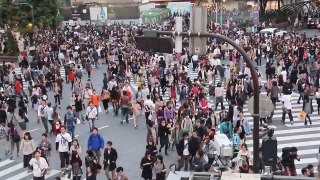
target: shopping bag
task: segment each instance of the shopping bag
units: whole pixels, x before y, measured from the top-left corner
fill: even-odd
[[[306,115],[307,114],[303,111],[302,110],[299,114],[300,121],[301,120],[303,120],[304,122]]]

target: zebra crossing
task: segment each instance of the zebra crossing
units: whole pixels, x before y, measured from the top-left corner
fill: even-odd
[[[304,125],[304,121],[299,119],[299,113],[301,112],[303,105],[301,100],[301,104],[297,103],[299,97],[299,93],[293,92],[291,96],[292,110],[292,114],[294,122],[292,125],[289,121],[288,115],[286,115],[286,120],[284,124],[282,124],[282,96],[279,97],[280,102],[276,102],[276,106],[272,120],[277,125],[269,125],[270,128],[274,128],[275,130],[274,136],[278,139],[278,157],[281,157],[282,153],[282,148],[287,147],[297,147],[298,151],[298,156],[300,157],[300,161],[295,161],[296,166],[298,174],[301,174],[301,169],[311,164],[315,167],[315,172],[317,171],[316,168],[319,164],[318,155],[320,152],[320,119],[317,110],[317,104],[316,100],[312,100],[312,105],[314,109],[313,113],[309,115],[312,121],[312,125]],[[253,118],[248,110],[248,106],[246,103],[243,108],[244,114],[246,119],[248,119],[250,124],[253,125]],[[246,143],[251,153],[253,149],[253,142],[252,135],[248,135]],[[208,97],[207,101],[214,110],[215,108],[215,103],[213,97]],[[187,74],[192,80],[197,78],[198,74],[199,73],[192,71]],[[163,97],[164,102],[165,101],[169,100],[169,96],[170,90],[167,90]],[[131,81],[131,86],[136,90],[138,89],[132,78]],[[214,86],[216,86],[219,81],[220,83],[220,78],[216,77]],[[224,101],[223,106],[227,107],[229,106],[228,102]],[[180,103],[177,101],[176,109],[180,107]],[[216,112],[220,112],[220,107],[219,105]],[[226,92],[226,89],[224,89],[224,96]],[[261,94],[266,94],[266,92],[261,92]],[[209,85],[207,84],[206,88],[208,89]],[[266,81],[262,81],[263,85]],[[147,85],[147,78],[145,82]],[[260,143],[262,142],[260,138]]]
[[[17,67],[15,68],[15,72],[18,76],[20,74],[22,78],[23,84],[23,89],[26,90],[28,89],[28,83],[25,79],[23,75],[23,72],[21,71],[21,67]],[[60,74],[63,79],[64,79],[66,75],[65,70],[63,66],[61,66],[60,69]]]
[[[0,164],[0,179],[13,180],[32,180],[33,178],[32,172],[28,172],[26,168],[23,168],[23,163],[15,160],[6,159],[8,160],[1,161]],[[62,173],[61,172],[61,171],[55,169],[51,169],[49,174],[46,174],[45,177],[47,179],[52,179]]]

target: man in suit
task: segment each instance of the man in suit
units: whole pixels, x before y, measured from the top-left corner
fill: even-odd
[[[112,149],[112,142],[110,141],[108,141],[106,145],[106,147],[104,153],[104,167],[106,176],[108,180],[110,180],[115,179],[116,175],[115,174],[116,165],[116,161],[118,157],[117,152],[113,147]],[[111,177],[110,175],[111,173]]]

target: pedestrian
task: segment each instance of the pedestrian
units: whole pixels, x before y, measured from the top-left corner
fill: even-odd
[[[20,147],[19,149],[21,139],[21,135],[20,137],[18,130],[13,123],[9,123],[9,128],[7,132],[7,141],[10,141],[11,146],[10,151],[10,159],[12,160],[13,157],[14,147],[16,144],[17,157],[19,157],[19,153]]]
[[[297,174],[295,164],[295,160],[301,161],[297,153],[298,149],[295,147],[289,147],[288,150],[284,150],[281,152],[283,152],[282,156],[282,160],[281,162],[284,167],[285,173],[285,175],[290,176],[297,176]]]
[[[142,170],[142,174],[141,177],[145,180],[152,180],[153,172],[154,160],[152,156],[151,152],[146,152],[144,157],[142,159],[140,163],[140,166]]]
[[[76,125],[77,124],[75,115],[71,106],[69,106],[71,105],[67,106],[66,111],[67,109],[67,112],[64,117],[64,125],[66,129],[67,129],[69,134],[70,134],[73,140],[75,137],[75,133],[74,133]]]
[[[98,121],[98,116],[101,111],[100,102],[100,96],[98,95],[96,90],[94,88],[93,93],[91,97],[91,101],[96,108],[97,110],[96,118]]]
[[[116,163],[118,156],[116,149],[115,150],[112,146],[112,142],[110,141],[109,140],[106,144],[106,148],[104,150],[104,164],[105,174],[108,180],[112,180],[116,177],[115,170],[117,166]]]
[[[110,95],[109,91],[105,89],[103,89],[102,93],[102,97],[101,97],[104,109],[107,115],[109,112],[108,108],[109,110],[109,105]]]
[[[201,149],[199,149],[196,154],[196,155],[193,159],[191,165],[191,169],[195,172],[203,172],[204,166],[206,164],[207,164],[206,160],[204,158],[204,151]]]
[[[98,128],[94,127],[91,135],[89,136],[88,140],[87,149],[93,151],[97,158],[97,162],[100,163],[101,152],[104,148],[104,140],[102,136],[98,133]]]
[[[48,133],[48,120],[47,105],[45,100],[42,100],[40,105],[38,109],[38,121],[40,121],[41,120],[45,129],[45,133],[49,134]]]
[[[52,107],[50,106],[52,106],[51,102],[48,102],[47,105],[47,112],[48,118],[47,116],[48,121],[51,126],[51,129],[49,134],[51,134],[53,131],[54,117],[54,110],[56,110]]]
[[[310,117],[309,114],[312,114],[312,106],[311,102],[313,102],[309,100],[309,96],[306,94],[305,93],[303,100],[303,106],[302,110],[304,111],[305,115],[305,123],[303,124],[307,125],[308,123],[307,124],[307,119],[308,119],[311,126],[312,122]]]
[[[70,155],[75,152],[77,152],[78,155],[82,154],[81,153],[81,147],[77,139],[73,139],[72,141],[72,145],[71,145],[69,153]]]
[[[35,143],[31,136],[29,132],[26,132],[24,135],[22,140],[20,144],[20,151],[23,155],[23,166],[24,168],[29,167],[29,161],[31,160],[33,152],[35,151],[36,147]]]
[[[240,173],[249,173],[249,167],[252,163],[252,160],[253,158],[251,153],[247,146],[248,145],[244,143],[240,145],[242,146],[241,147],[238,153],[236,158],[238,162],[237,162],[239,167]]]
[[[29,165],[32,167],[33,171],[33,180],[45,180],[45,177],[46,171],[48,168],[48,164],[46,160],[44,158],[40,157],[41,155],[42,154],[38,151],[37,150],[34,154],[34,158],[33,158],[29,161]]]
[[[214,135],[209,135],[209,138],[205,140],[204,141],[202,148],[202,151],[203,149],[205,155],[207,155],[208,159],[208,164],[212,165],[214,161],[215,155],[215,149],[216,151],[214,144]]]
[[[165,145],[165,155],[168,155],[168,152],[167,152],[169,145],[169,141],[168,134],[170,129],[167,125],[166,121],[163,117],[163,119],[161,119],[161,124],[159,124],[158,129],[158,136],[160,140],[160,147],[159,152],[160,154],[162,149]]]
[[[93,166],[89,166],[86,168],[86,172],[87,176],[86,174],[86,180],[96,180],[97,178],[96,179],[97,173],[97,169]]]
[[[191,158],[190,150],[189,145],[189,135],[186,131],[183,135],[183,139],[180,140],[177,148],[178,152],[178,160],[179,164],[177,169],[180,171],[181,168],[184,167],[184,171],[188,171],[188,167],[190,162],[189,162]]]
[[[18,116],[14,116],[14,117],[18,123],[19,127],[20,127],[20,131],[19,131],[20,133],[20,135],[22,138],[25,132],[27,127],[26,126],[27,122],[26,124],[25,115],[25,114],[22,109],[19,108],[18,111]]]
[[[79,120],[82,120],[82,124],[85,124],[85,120],[84,116],[83,111],[85,108],[85,106],[83,100],[82,101],[81,96],[77,95],[76,94],[75,107],[75,114],[78,119],[79,117]]]
[[[82,161],[77,151],[72,151],[71,155],[71,159],[70,163],[71,167],[71,171],[68,175],[68,179],[69,178],[71,177],[71,173],[72,171],[73,180],[80,180],[83,173],[82,170]]]
[[[291,108],[292,109],[291,99],[291,95],[283,95],[282,98],[283,105],[282,110],[283,111],[282,114],[282,122],[285,123],[285,118],[286,114],[288,114],[291,124],[293,124],[293,119],[292,112]]]
[[[42,134],[42,139],[38,146],[38,149],[39,147],[41,151],[44,155],[49,165],[50,160],[52,147],[51,143],[48,139],[48,138],[47,134],[43,133],[45,134]]]
[[[129,179],[125,176],[123,166],[122,168],[121,166],[116,169],[117,174],[115,178],[112,180],[127,180]]]
[[[120,122],[122,125],[125,120],[127,124],[129,123],[129,119],[128,114],[129,108],[131,105],[129,97],[127,95],[127,91],[123,91],[123,96],[121,96],[120,101],[119,103],[122,111],[122,120]]]
[[[318,108],[317,107],[318,111],[318,116],[320,113],[320,87],[318,87],[317,90],[316,94],[315,94],[317,102]]]
[[[70,134],[66,132],[66,128],[63,126],[60,128],[61,132],[61,133],[57,135],[55,142],[56,142],[56,151],[60,152],[59,153],[60,159],[60,167],[63,174],[67,174],[66,173],[68,169],[67,168],[69,165],[69,152],[71,145],[72,140]]]
[[[95,128],[94,122],[96,118],[98,112],[96,107],[94,106],[92,102],[89,102],[89,105],[86,110],[86,120],[89,121],[89,128],[91,133],[93,129],[94,128]]]
[[[226,135],[229,139],[231,139],[233,135],[232,127],[232,123],[230,123],[230,119],[228,116],[220,125],[220,132],[221,132]]]
[[[0,145],[3,149],[5,153],[6,158],[8,156],[10,152],[8,148],[8,145],[6,136],[6,132],[5,123],[2,123],[1,121],[0,126]],[[0,159],[2,159],[1,157]]]

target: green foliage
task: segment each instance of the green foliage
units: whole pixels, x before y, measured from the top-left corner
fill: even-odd
[[[293,17],[298,16],[291,12],[285,12],[277,10],[274,11],[267,11],[263,14],[260,15],[260,21],[262,22],[264,21],[275,20],[277,24],[278,23],[286,22],[288,21],[288,17]]]
[[[19,53],[18,43],[17,41],[11,32],[11,30],[7,30],[5,34],[6,39],[4,43],[4,49],[3,51],[5,54],[14,55]]]
[[[56,27],[61,23],[62,19],[59,13],[59,3],[55,0],[24,0],[18,2],[24,3],[28,3],[34,7],[34,14],[35,24],[39,29],[46,28],[52,28]],[[32,23],[32,11],[30,7],[25,4],[17,5],[11,4],[12,0],[0,0],[0,25],[8,24],[12,27],[17,27],[21,29],[26,28],[29,23]]]

